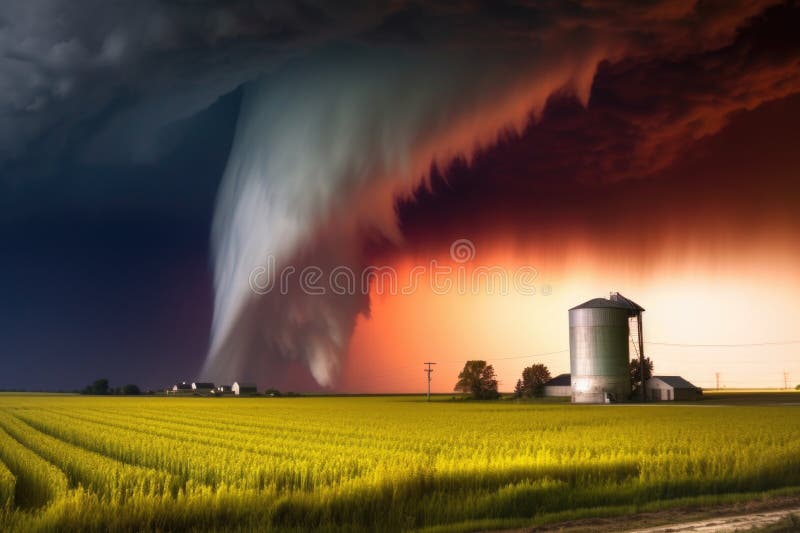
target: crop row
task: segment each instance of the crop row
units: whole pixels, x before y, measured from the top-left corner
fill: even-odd
[[[34,507],[41,506],[65,494],[68,488],[68,482],[64,473],[52,464],[24,446],[0,427],[0,458],[15,475],[14,497],[16,505],[24,507]]]
[[[16,479],[12,472],[0,461],[0,510],[8,509],[13,505],[14,501],[15,488],[16,484]]]
[[[148,495],[157,496],[175,494],[180,490],[185,489],[185,483],[180,479],[158,470],[143,468],[117,461],[108,457],[68,443],[36,430],[16,417],[5,412],[0,412],[0,427],[18,442],[59,468],[65,474],[71,485],[75,486],[80,485],[112,501],[122,501],[134,495]]]

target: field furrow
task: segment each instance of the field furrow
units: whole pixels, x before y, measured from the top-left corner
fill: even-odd
[[[336,456],[328,458],[323,466],[318,463],[297,458],[281,461],[271,461],[269,457],[219,446],[208,445],[203,439],[176,440],[172,437],[165,437],[88,422],[65,424],[62,418],[44,412],[34,413],[16,413],[24,421],[42,432],[79,447],[125,463],[167,472],[185,479],[212,486],[229,485],[245,489],[263,489],[268,486],[287,490],[309,490],[321,484],[326,485],[357,477],[358,458]]]
[[[16,505],[27,508],[42,506],[66,494],[68,487],[68,481],[64,472],[15,439],[0,426],[0,458],[9,467],[16,477],[15,490],[14,494]]]
[[[16,479],[14,475],[0,459],[0,510],[10,509],[13,506],[15,498]]]
[[[154,496],[174,495],[187,488],[184,480],[160,471],[133,466],[71,444],[35,429],[18,418],[5,412],[0,412],[0,426],[15,439],[61,469],[66,475],[72,485],[81,485],[112,501],[123,501],[133,496],[145,495]]]
[[[362,438],[358,443],[346,443],[327,441],[314,441],[308,442],[282,435],[280,427],[263,432],[255,430],[243,431],[222,424],[218,427],[197,427],[171,419],[153,416],[133,415],[129,416],[110,414],[49,411],[62,417],[139,432],[184,442],[201,443],[273,457],[277,460],[318,458],[321,453],[331,456],[352,456],[355,449],[359,457],[371,457],[388,446],[376,447],[367,439]],[[406,455],[404,461],[413,462],[418,460],[422,449],[408,450],[398,447],[397,442],[390,450],[393,456]]]

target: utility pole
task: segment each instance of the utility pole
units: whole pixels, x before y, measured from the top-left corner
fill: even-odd
[[[640,365],[641,389],[641,401],[646,402],[646,394],[645,387],[646,383],[645,374],[645,361],[643,337],[642,314],[641,309],[637,314],[637,323],[639,347]]]
[[[431,375],[433,371],[432,366],[436,364],[435,362],[426,362],[423,364],[427,365],[427,369],[423,371],[427,373],[428,378],[427,379],[428,383],[427,400],[429,403],[430,399],[430,389],[432,377]]]
[[[720,374],[719,372],[715,372],[716,382],[716,390],[719,390],[720,388]]]
[[[788,371],[787,373],[784,369],[783,375],[784,379],[784,389],[788,390],[789,389],[788,380]]]

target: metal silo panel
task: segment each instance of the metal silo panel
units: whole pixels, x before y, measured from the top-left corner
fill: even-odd
[[[573,401],[579,403],[604,403],[606,393],[613,394],[617,401],[627,400],[630,393],[630,380],[628,366],[630,357],[629,350],[628,312],[624,309],[610,308],[578,308],[569,311],[570,333],[570,360],[572,377]]]

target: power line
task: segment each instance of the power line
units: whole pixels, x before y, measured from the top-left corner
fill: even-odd
[[[491,360],[493,361],[500,360],[504,360],[525,359],[559,354],[568,352],[568,349],[558,350],[559,351],[546,352],[531,354],[515,356],[499,357],[492,357]],[[449,360],[444,362],[449,362],[453,363],[458,362],[464,362],[466,359],[461,359],[457,360]]]
[[[751,343],[729,344],[701,344],[679,343],[649,341],[645,341],[646,344],[665,346],[688,347],[723,347],[721,348],[730,347],[755,347],[777,345],[785,345],[800,344],[799,340],[795,340],[791,341],[785,341],[765,342]]]

